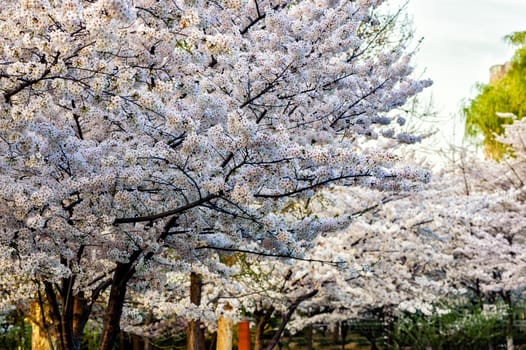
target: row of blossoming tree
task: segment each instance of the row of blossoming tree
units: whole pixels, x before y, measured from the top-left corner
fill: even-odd
[[[390,113],[431,83],[411,77],[409,38],[396,30],[400,14],[385,15],[379,0],[340,1],[234,0],[207,1],[89,0],[6,0],[0,13],[0,223],[0,253],[2,306],[17,305],[24,311],[36,300],[42,308],[41,324],[58,350],[79,349],[86,325],[90,320],[101,323],[100,349],[112,349],[121,326],[142,333],[175,315],[190,322],[189,349],[200,348],[199,324],[213,326],[220,313],[234,318],[250,313],[262,328],[274,312],[282,313],[282,325],[268,346],[272,349],[286,324],[297,330],[319,319],[343,318],[373,306],[429,309],[431,300],[470,288],[508,293],[521,286],[522,182],[489,182],[489,187],[474,187],[474,176],[492,173],[521,175],[521,168],[488,165],[484,172],[448,173],[425,190],[411,195],[429,181],[431,173],[402,155],[398,145],[419,139],[402,131],[403,118],[393,118]],[[191,298],[181,282],[181,275],[191,279]],[[499,257],[490,251],[499,246]]]
[[[357,318],[373,310],[387,318],[417,311],[425,315],[448,312],[447,301],[473,303],[481,309],[500,300],[506,308],[497,310],[507,325],[508,349],[513,349],[514,304],[521,301],[524,288],[526,209],[524,201],[524,159],[526,152],[524,137],[526,122],[519,121],[506,128],[506,135],[498,139],[514,152],[501,163],[473,159],[469,161],[462,156],[458,162],[439,172],[425,189],[412,193],[398,193],[387,196],[385,192],[367,190],[350,192],[345,188],[333,188],[297,207],[295,214],[300,216],[312,210],[322,217],[352,216],[353,221],[348,227],[329,233],[321,233],[313,242],[313,247],[300,257],[288,259],[269,258],[255,246],[227,259],[223,270],[212,274],[208,268],[198,271],[204,276],[203,303],[194,309],[194,319],[200,319],[213,331],[218,317],[226,316],[233,319],[252,318],[255,328],[255,349],[272,349],[277,343],[285,326],[294,333],[314,324],[328,324]],[[181,299],[187,298],[187,293],[173,289],[171,297],[158,298],[157,307],[150,304],[138,313],[154,309],[158,319],[184,314]],[[261,337],[272,316],[280,320],[273,335],[265,344]],[[138,322],[135,331],[146,330],[144,322]],[[172,299],[177,302],[160,302]],[[189,278],[180,274],[181,279]]]
[[[391,152],[375,147],[360,148],[361,139],[378,134],[376,126],[390,123],[386,115],[430,83],[410,78],[409,54],[402,45],[377,46],[383,31],[373,13],[382,1],[299,1],[235,1],[213,2],[100,0],[96,1],[5,1],[0,18],[1,34],[1,175],[2,248],[9,279],[2,281],[6,299],[39,298],[48,306],[59,349],[78,349],[86,323],[99,303],[105,302],[100,349],[113,348],[126,298],[131,292],[146,293],[162,285],[147,279],[165,270],[188,271],[195,262],[209,263],[217,249],[255,245],[277,255],[296,255],[322,231],[330,231],[347,223],[348,218],[323,220],[312,215],[296,218],[281,214],[291,200],[309,199],[317,189],[333,184],[394,190],[411,188],[415,182],[428,180],[428,172],[400,166]],[[389,137],[407,139],[405,134],[386,133]]]

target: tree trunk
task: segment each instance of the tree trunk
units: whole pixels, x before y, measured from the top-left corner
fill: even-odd
[[[143,344],[141,340],[142,340],[140,336],[133,334],[131,334],[132,346],[132,350],[143,350]]]
[[[88,302],[83,293],[73,294],[74,277],[63,279],[61,284],[60,293],[58,292],[56,287],[50,282],[43,282],[46,302],[42,302],[49,310],[49,315],[53,325],[55,338],[52,345],[60,350],[80,350],[81,342],[85,326],[89,318],[91,311],[91,303]]]
[[[512,336],[508,336],[506,337],[507,345],[507,350],[513,350],[514,348],[514,343],[513,338]]]
[[[30,305],[29,316],[28,318],[31,325],[31,350],[54,350],[53,342],[53,338],[50,329],[51,325],[49,323],[49,316],[45,316],[48,312],[43,304],[39,301],[34,302]]]
[[[65,306],[65,302],[59,304],[58,296],[52,284],[46,281],[44,283],[46,298],[49,306],[55,332],[57,336],[57,346],[59,350],[76,350],[73,341],[71,324],[66,324],[72,320],[72,315],[66,315],[69,310]]]
[[[338,345],[340,333],[340,326],[339,322],[337,322],[333,324],[332,323],[331,336],[332,345],[336,346],[337,345]]]
[[[119,333],[119,349],[126,349],[127,347],[127,341],[126,343],[127,334],[125,332],[121,330]]]
[[[231,319],[221,316],[218,321],[217,340],[216,350],[232,350],[233,323]]]
[[[384,306],[382,309],[381,314],[382,319],[383,333],[384,347],[390,349],[394,347],[393,335],[394,331],[394,316],[392,307],[388,306]]]
[[[344,321],[341,323],[341,345],[341,349],[344,350],[346,345],[346,339],[348,334],[349,328],[348,322]]]
[[[142,338],[144,346],[143,349],[146,350],[152,350],[153,348],[152,340],[148,337],[144,337]]]
[[[144,350],[152,350],[153,346],[152,340],[150,337],[144,336],[143,335]],[[148,325],[152,323],[153,316],[153,312],[150,310],[146,319],[146,324],[148,324]]]
[[[271,306],[269,309],[258,311],[254,313],[256,324],[254,344],[254,350],[262,350],[263,348],[262,339],[264,332],[266,326],[271,317],[275,310],[275,308]]]
[[[305,328],[305,338],[307,350],[313,350],[313,326],[314,325],[310,324]]]
[[[187,331],[186,350],[205,350],[205,346],[201,332],[201,324],[199,319],[189,321]],[[199,306],[201,302],[202,284],[202,276],[196,273],[192,272],[190,276],[190,300],[192,304]]]
[[[101,340],[99,347],[100,350],[112,350],[117,337],[120,331],[120,321],[122,314],[127,287],[127,283],[135,271],[131,263],[124,264],[122,263],[118,263],[113,275],[113,281],[111,286],[110,293],[103,324],[104,324]]]
[[[511,293],[509,292],[504,292],[503,291],[502,296],[507,306],[507,319],[506,336],[507,350],[514,350],[513,331],[514,322],[513,307],[511,297]]]
[[[186,349],[189,350],[200,350],[200,324],[199,320],[191,320],[188,324],[187,332]]]
[[[91,314],[91,305],[85,297],[83,292],[79,292],[76,296],[73,297],[73,313],[72,324],[73,340],[75,344],[81,344],[84,331],[86,325],[89,319],[89,315]]]
[[[289,308],[288,312],[283,316],[281,323],[278,329],[275,333],[269,344],[265,348],[265,350],[273,350],[277,345],[285,329],[285,327],[288,322],[301,302],[302,302],[316,295],[319,292],[316,290],[314,290],[301,296],[296,299]]]

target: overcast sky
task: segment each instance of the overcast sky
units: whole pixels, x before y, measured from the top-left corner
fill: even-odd
[[[526,30],[526,0],[409,0],[408,11],[413,20],[416,31],[415,38],[424,37],[421,49],[415,60],[419,72],[426,68],[424,76],[432,79],[434,84],[431,90],[436,108],[443,117],[458,115],[462,99],[473,97],[475,93],[472,86],[477,82],[488,82],[490,66],[503,63],[511,58],[514,49],[503,41],[503,37],[511,32]],[[445,132],[444,138],[451,137],[451,124]],[[457,122],[457,134],[462,134],[462,130]]]

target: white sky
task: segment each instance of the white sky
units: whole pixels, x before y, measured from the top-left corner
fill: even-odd
[[[451,117],[458,116],[462,100],[476,95],[473,87],[476,82],[487,83],[490,66],[503,63],[511,58],[514,49],[503,41],[503,37],[511,32],[526,30],[526,0],[409,0],[408,13],[412,17],[416,31],[415,38],[425,37],[420,50],[415,60],[419,73],[425,69],[424,77],[434,80],[434,85],[429,89],[433,97],[434,105],[441,117]],[[446,141],[453,141],[453,130],[455,130],[457,142],[464,132],[458,117],[456,123],[444,123],[442,130],[442,138]],[[405,0],[393,0],[388,2],[402,2]]]

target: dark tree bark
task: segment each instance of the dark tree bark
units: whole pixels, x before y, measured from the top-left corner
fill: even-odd
[[[133,334],[131,335],[132,341],[132,350],[143,350],[143,345],[141,337],[137,335]]]
[[[265,348],[265,350],[273,350],[278,344],[287,324],[297,308],[300,304],[302,302],[314,296],[318,293],[318,290],[314,290],[301,296],[296,299],[290,306],[288,311],[282,318],[280,325],[269,343]]]
[[[144,350],[152,350],[153,346],[152,339],[148,337],[144,336],[142,338],[144,345]],[[151,310],[150,311],[146,319],[146,323],[149,324],[152,322],[153,314]]]
[[[345,348],[347,335],[348,335],[349,327],[348,323],[345,321],[343,321],[340,326],[341,328],[341,346],[342,350],[346,349]]]
[[[113,279],[110,291],[110,294],[104,320],[104,325],[99,348],[101,350],[112,350],[116,339],[120,331],[120,320],[122,313],[127,287],[127,284],[134,272],[134,268],[132,267],[132,263],[118,263],[113,275]]]
[[[271,306],[269,309],[263,310],[258,311],[254,314],[256,323],[254,346],[254,350],[260,350],[263,348],[262,339],[264,330],[270,319],[275,310],[275,308]]]
[[[314,325],[310,324],[305,328],[305,337],[307,350],[313,350],[313,326]]]
[[[201,324],[199,319],[195,320],[191,320],[188,325],[187,330],[186,350],[207,350],[204,342],[204,336],[201,331]],[[192,304],[199,306],[201,302],[202,284],[202,276],[196,273],[192,272],[190,276],[190,300]]]
[[[126,343],[127,334],[125,332],[121,330],[119,333],[119,349],[126,349],[127,347],[127,341]]]
[[[338,345],[340,336],[340,326],[339,322],[334,323],[334,327],[331,333],[332,337],[332,343],[334,346]]]
[[[70,330],[71,330],[71,325],[63,324],[71,321],[71,317],[63,314],[67,311],[65,309],[61,314],[61,307],[64,303],[60,306],[58,297],[53,286],[50,282],[44,282],[46,298],[49,304],[50,308],[50,312],[57,337],[57,345],[59,350],[77,350],[78,348],[74,347],[72,334]]]
[[[83,292],[79,292],[76,296],[73,297],[73,314],[72,323],[73,339],[74,343],[80,346],[85,327],[89,319],[90,314],[92,309],[91,305],[85,297]]]
[[[59,305],[59,299],[52,285],[46,282],[46,291],[47,301],[51,310],[50,312],[57,340],[57,345],[60,350],[64,349],[69,350],[76,350],[80,349],[83,334],[85,326],[89,318],[91,311],[91,306],[82,293],[73,296],[70,293],[67,298],[62,297],[62,301]]]
[[[516,347],[514,347],[513,333],[514,321],[513,308],[511,294],[509,291],[505,291],[507,292],[502,292],[502,296],[507,306],[507,314],[506,337],[506,346],[507,350],[512,350]]]

